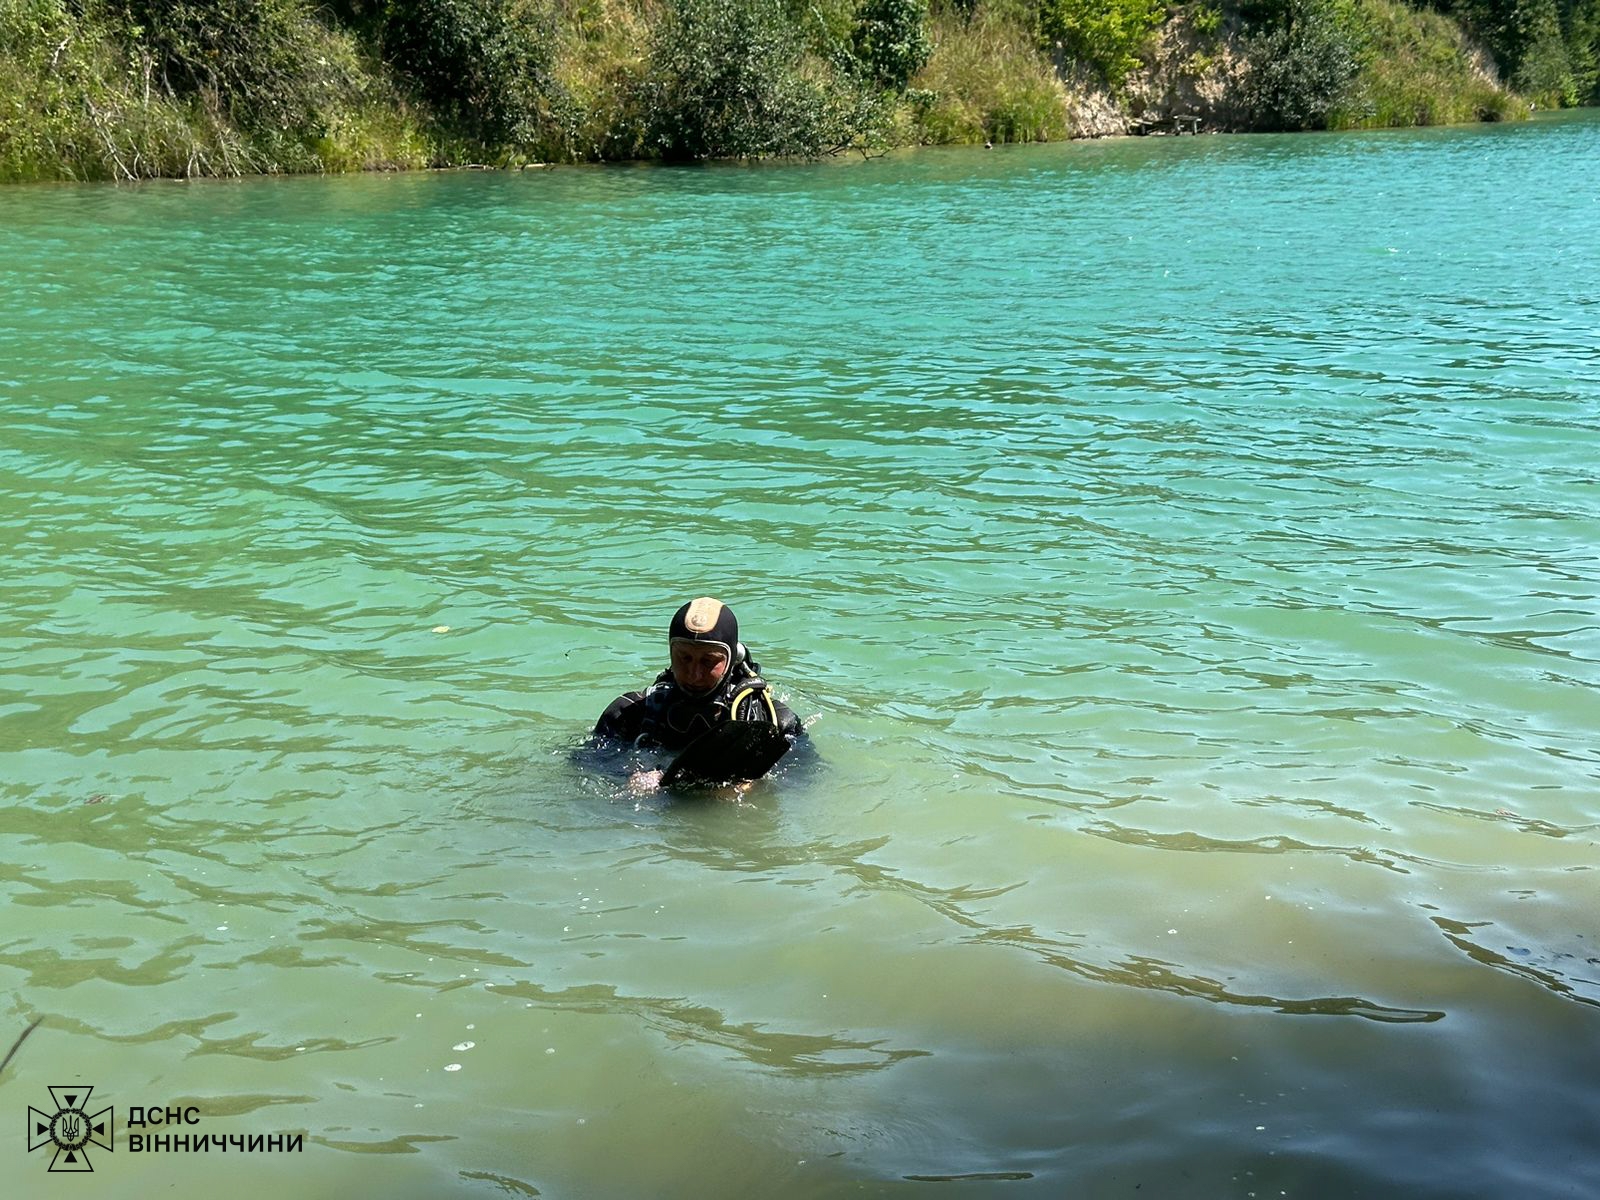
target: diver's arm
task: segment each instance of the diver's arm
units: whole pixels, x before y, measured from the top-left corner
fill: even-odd
[[[582,770],[609,773],[628,770],[631,750],[640,734],[644,709],[641,692],[631,692],[617,698],[600,717],[589,736],[569,750],[569,760]]]
[[[770,684],[752,672],[739,686],[750,689],[735,704],[731,715],[732,719],[774,723],[792,745],[805,735],[804,724],[791,709],[773,694]]]
[[[633,691],[620,696],[609,705],[598,720],[592,733],[592,740],[604,739],[630,745],[640,736],[645,710],[642,691]]]
[[[774,707],[779,729],[792,744],[805,737],[805,729],[804,724],[788,706],[781,701],[774,699]]]

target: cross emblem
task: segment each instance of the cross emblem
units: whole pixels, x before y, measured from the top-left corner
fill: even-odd
[[[112,1151],[113,1113],[110,1106],[90,1115],[86,1112],[93,1086],[53,1086],[48,1088],[57,1111],[52,1115],[30,1106],[28,1110],[28,1148],[30,1152],[51,1143],[56,1147],[48,1171],[89,1172],[93,1170],[87,1154],[87,1146],[91,1144]]]

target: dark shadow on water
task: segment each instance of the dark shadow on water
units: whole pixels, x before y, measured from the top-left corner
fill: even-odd
[[[1421,801],[1412,801],[1416,807],[1447,814],[1513,826],[1520,831],[1558,839],[1576,835],[1593,835],[1600,827],[1594,823],[1572,826],[1563,826],[1536,818],[1522,816],[1506,810],[1487,811],[1464,806],[1447,805]]]
[[[1239,1007],[1265,1009],[1288,1015],[1355,1017],[1386,1023],[1429,1023],[1441,1020],[1447,1015],[1444,1011],[1398,1008],[1354,996],[1330,996],[1289,998],[1235,991],[1222,982],[1202,976],[1184,974],[1176,965],[1144,956],[1131,956],[1110,964],[1097,964],[1066,954],[1057,944],[1025,929],[984,931],[972,939],[977,942],[1006,945],[1029,951],[1041,960],[1092,982],[1142,988]]]
[[[1122,844],[1185,852],[1216,852],[1262,854],[1305,853],[1340,856],[1355,862],[1376,866],[1401,874],[1410,874],[1406,864],[1413,866],[1435,865],[1417,857],[1360,846],[1335,846],[1314,844],[1279,835],[1243,840],[1213,838],[1194,832],[1163,833],[1102,823],[1084,827],[1084,832]]]
[[[487,988],[492,994],[518,997],[544,1008],[580,1013],[622,1015],[642,1022],[669,1040],[723,1048],[756,1066],[783,1073],[808,1076],[852,1074],[882,1070],[908,1059],[928,1056],[933,1052],[914,1048],[887,1048],[883,1039],[857,1039],[838,1035],[780,1032],[756,1023],[731,1023],[719,1010],[680,999],[622,995],[612,985],[590,984],[556,990],[525,981],[508,984],[490,984]]]
[[[1525,945],[1507,944],[1498,950],[1485,945],[1487,931],[1497,928],[1494,921],[1467,922],[1434,915],[1432,920],[1449,941],[1476,963],[1531,981],[1557,997],[1600,1009],[1600,946],[1591,945],[1570,951],[1537,948]],[[1588,977],[1572,974],[1580,970],[1586,971]],[[1584,940],[1584,935],[1575,933],[1574,940]]]
[[[334,920],[319,918],[302,921],[300,937],[305,941],[328,939],[401,948],[413,954],[515,969],[526,968],[529,964],[516,958],[490,950],[458,944],[462,940],[436,941],[421,935],[434,930],[463,930],[470,934],[486,934],[492,930],[477,921],[447,920],[412,922],[376,919],[357,914],[350,919]]]

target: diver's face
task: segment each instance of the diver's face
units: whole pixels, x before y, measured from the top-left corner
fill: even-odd
[[[671,668],[675,681],[683,688],[692,693],[701,694],[711,691],[721,682],[728,669],[729,659],[727,652],[719,646],[676,641],[671,645]]]

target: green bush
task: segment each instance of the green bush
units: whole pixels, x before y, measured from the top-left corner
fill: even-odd
[[[1192,29],[1201,37],[1209,39],[1213,38],[1220,32],[1223,21],[1222,8],[1200,2],[1192,8],[1190,19]]]
[[[666,161],[820,155],[843,148],[869,130],[874,110],[871,103],[818,61],[804,62],[798,29],[786,19],[777,0],[677,0],[667,17],[655,30],[648,71],[639,92],[646,123],[645,149]]]
[[[1252,128],[1265,130],[1298,130],[1326,128],[1330,114],[1348,104],[1362,65],[1365,37],[1357,11],[1338,0],[1285,0],[1281,3],[1258,4],[1250,12],[1254,27],[1243,43],[1248,66],[1244,99]]]
[[[1572,57],[1575,82],[1581,104],[1600,105],[1600,0],[1576,0],[1572,8],[1568,26],[1568,45]]]
[[[1519,31],[1521,44],[1511,79],[1513,87],[1549,106],[1563,105],[1572,106],[1579,102],[1578,85],[1554,0],[1543,0],[1539,3],[1524,6],[1520,13],[1522,20]]]
[[[1040,35],[1046,44],[1093,67],[1113,89],[1120,87],[1129,74],[1140,65],[1139,54],[1166,14],[1164,0],[1040,0],[1038,20]]]
[[[1472,49],[1458,23],[1438,12],[1413,10],[1399,0],[1363,0],[1363,23],[1367,33],[1367,48],[1359,75],[1346,101],[1328,112],[1327,124],[1332,128],[1412,126],[1515,118],[1526,113],[1526,105],[1479,71],[1471,60]]]
[[[856,66],[853,44],[857,21],[857,0],[785,0],[788,19],[798,30],[806,52],[831,63],[840,69],[851,70]]]
[[[881,87],[903,93],[912,76],[926,64],[931,52],[927,29],[928,12],[924,0],[863,0],[857,14],[853,37],[854,57],[868,77]]]
[[[405,106],[382,79],[367,72],[351,38],[283,5],[276,9],[279,30],[305,61],[278,47],[248,63],[238,61],[238,47],[220,47],[191,63],[196,38],[211,35],[173,20],[172,5],[155,13],[165,22],[158,30],[130,23],[130,4],[82,0],[0,0],[0,179],[119,179],[378,166],[419,166],[427,160],[421,137]],[[220,4],[207,14],[176,14],[187,18],[222,21],[230,11]]]
[[[1470,35],[1483,43],[1497,61],[1504,79],[1546,105],[1600,102],[1596,89],[1600,81],[1600,0],[1433,0],[1436,7],[1460,20]]]
[[[516,156],[556,154],[569,137],[573,120],[566,94],[556,80],[553,67],[556,40],[553,15],[547,9],[517,0],[377,0],[369,5],[354,5],[346,1],[345,13],[374,40],[383,57],[410,83],[443,123],[446,134],[485,147],[508,149]]]
[[[555,21],[556,45],[551,68],[571,121],[567,134],[566,156],[576,160],[635,159],[644,154],[640,93],[650,34],[650,0],[566,0]]]
[[[131,45],[126,30],[108,19],[103,10],[73,11],[61,0],[0,0],[0,180],[69,179],[123,179],[198,173],[233,173],[260,165],[246,151],[242,138],[213,112],[170,96],[157,73],[155,60],[144,48]]]
[[[122,19],[134,44],[147,48],[163,85],[175,96],[199,97],[244,130],[275,135],[301,128],[346,100],[356,91],[357,65],[335,45],[328,29],[315,20],[301,0],[106,0],[107,12]]]

